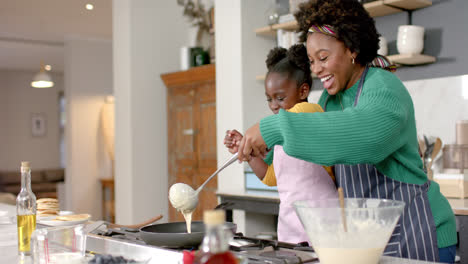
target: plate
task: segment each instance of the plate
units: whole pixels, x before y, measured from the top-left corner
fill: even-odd
[[[57,216],[53,215],[49,216],[37,216],[37,221],[46,221],[55,219]],[[58,214],[58,216],[71,215],[74,214],[72,211],[59,211]]]
[[[52,218],[40,219],[38,221],[39,224],[50,226],[69,226],[81,224],[85,223],[89,220],[91,216],[89,214],[88,217],[84,219],[76,220],[55,220],[55,217]],[[68,215],[70,214],[65,214]]]

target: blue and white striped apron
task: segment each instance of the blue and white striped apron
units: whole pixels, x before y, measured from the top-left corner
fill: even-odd
[[[385,249],[384,255],[405,258],[432,261],[439,261],[435,222],[429,204],[427,193],[430,185],[430,180],[421,185],[415,184],[410,184],[394,180],[386,176],[377,170],[375,166],[371,164],[361,164],[353,165],[337,164],[335,167],[335,174],[338,187],[343,187],[344,197],[355,198],[375,198],[405,201],[405,208]],[[363,86],[364,80],[368,70],[367,66],[361,77],[355,99],[354,106],[357,105]],[[324,105],[324,111],[326,111],[327,98]]]

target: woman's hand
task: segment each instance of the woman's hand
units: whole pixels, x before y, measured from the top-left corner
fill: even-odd
[[[234,154],[238,152],[238,148],[239,144],[243,137],[241,133],[236,130],[227,130],[226,133],[226,135],[224,139],[224,144],[228,149],[228,151],[232,154]]]
[[[238,148],[239,158],[238,156],[239,161],[249,161],[253,155],[253,157],[264,157],[267,152],[267,147],[261,135],[259,127],[259,122],[246,131],[244,136],[239,144]]]

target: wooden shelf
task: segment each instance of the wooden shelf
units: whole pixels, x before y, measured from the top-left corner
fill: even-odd
[[[436,60],[436,58],[432,56],[421,54],[399,54],[395,55],[391,55],[386,57],[391,61],[396,64],[407,65],[416,65],[434,63]]]
[[[272,25],[272,28],[275,30],[281,29],[286,30],[292,31],[298,29],[298,24],[296,20],[292,21],[290,21],[279,24]]]
[[[264,81],[266,76],[267,75],[258,75],[254,78],[258,81]]]
[[[417,65],[434,63],[436,60],[436,58],[432,56],[421,54],[395,54],[397,55],[392,55],[386,56],[390,61],[394,63],[398,66],[403,65]],[[254,78],[258,81],[264,81],[265,79],[265,75],[258,75]],[[318,77],[314,73],[312,76],[314,79]]]
[[[386,5],[383,0],[378,0],[380,1],[376,1],[364,4],[365,9],[368,11],[371,17],[376,17],[389,15],[394,14],[400,12],[402,12],[402,10],[391,6]]]
[[[276,30],[274,30],[272,26],[267,26],[265,27],[259,28],[255,30],[255,33],[258,35],[271,37],[275,37],[276,35]],[[276,25],[280,25],[282,24],[278,24]]]
[[[384,0],[384,5],[388,5],[402,9],[409,10],[414,10],[430,6],[432,5],[432,1],[430,0]]]
[[[379,0],[364,4],[364,8],[368,11],[371,17],[376,17],[394,14],[396,13],[403,12],[406,10],[413,10],[422,8],[427,7],[432,5],[432,0]],[[284,23],[276,24],[256,29],[255,32],[258,35],[271,37],[275,37],[278,29],[293,31],[298,29],[297,21],[290,21]]]

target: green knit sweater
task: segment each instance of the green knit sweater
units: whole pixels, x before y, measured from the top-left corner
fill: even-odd
[[[276,145],[282,145],[285,152],[291,156],[326,166],[337,164],[374,164],[378,170],[387,176],[395,180],[412,184],[424,184],[428,179],[422,168],[422,162],[418,152],[418,145],[413,105],[411,97],[401,81],[393,73],[377,68],[369,68],[357,107],[353,107],[359,81],[350,88],[335,95],[331,96],[327,104],[325,113],[292,113],[281,110],[279,114],[267,117],[261,120],[260,125],[261,134],[269,149]],[[446,198],[441,194],[437,183],[431,182],[428,194],[430,205],[437,230],[437,240],[439,248],[450,246],[457,243],[455,220],[453,212]],[[318,102],[322,107],[328,95],[326,89]],[[267,159],[267,163],[272,163]]]

